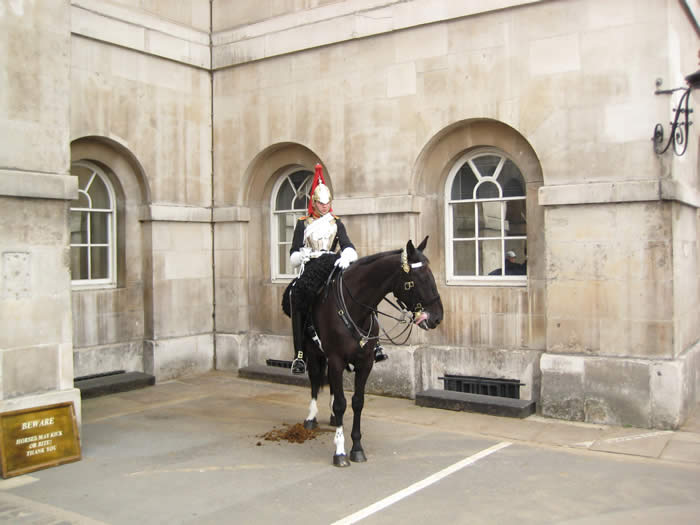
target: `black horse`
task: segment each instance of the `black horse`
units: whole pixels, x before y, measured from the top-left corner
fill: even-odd
[[[412,321],[424,330],[433,329],[442,321],[443,307],[428,260],[423,254],[428,237],[416,248],[410,240],[404,249],[380,253],[359,259],[343,272],[335,274],[327,289],[320,295],[312,310],[313,319],[321,344],[308,339],[305,344],[312,399],[304,426],[311,429],[317,425],[317,397],[325,376],[326,367],[332,407],[331,425],[336,425],[334,465],[340,467],[351,466],[344,451],[343,416],[347,407],[343,389],[343,372],[352,364],[355,374],[354,393],[352,397],[353,418],[351,460],[355,462],[365,462],[366,458],[361,442],[361,418],[366,383],[374,362],[374,347],[378,341],[379,328],[376,314],[378,305],[389,292],[412,314]]]

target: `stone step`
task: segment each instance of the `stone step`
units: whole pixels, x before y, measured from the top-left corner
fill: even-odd
[[[81,390],[81,398],[85,399],[143,388],[155,384],[155,376],[139,372],[119,372],[121,373],[106,374],[77,378],[74,382],[74,386]]]
[[[473,412],[505,417],[524,418],[535,413],[536,402],[531,400],[524,400],[476,394],[471,394],[446,390],[430,389],[416,394],[416,402],[418,406],[458,411]]]
[[[276,383],[300,386],[309,386],[308,374],[298,375],[293,375],[289,368],[285,368],[277,366],[255,365],[239,368],[238,373],[240,377],[257,380],[262,380]]]

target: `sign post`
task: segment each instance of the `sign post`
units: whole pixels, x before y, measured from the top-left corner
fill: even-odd
[[[82,459],[74,405],[70,402],[9,412],[0,414],[0,451],[3,479]]]

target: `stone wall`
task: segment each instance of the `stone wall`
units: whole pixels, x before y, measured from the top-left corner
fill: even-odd
[[[158,380],[209,370],[214,364],[211,203],[211,84],[208,53],[209,1],[195,0],[187,2],[151,2],[123,1],[116,5],[105,2],[72,2],[71,120],[72,160],[93,160],[106,168],[116,188],[120,188],[118,218],[121,223],[117,285],[101,289],[74,289],[73,298],[77,374],[84,375],[118,370],[153,372]]]
[[[70,154],[68,146],[69,122],[70,57],[70,11],[65,1],[42,4],[26,2],[5,2],[0,5],[0,60],[3,73],[0,108],[0,135],[3,139],[0,149],[0,308],[0,412],[50,405],[61,402],[72,402],[80,419],[80,392],[73,387],[73,375],[70,279],[68,263],[67,201],[77,196],[77,184],[68,174]]]

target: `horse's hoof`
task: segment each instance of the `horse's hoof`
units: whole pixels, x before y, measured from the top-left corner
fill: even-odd
[[[340,455],[334,455],[333,458],[333,465],[337,467],[348,467],[352,464],[348,461],[346,454],[342,454]]]
[[[350,456],[350,460],[353,462],[365,462],[368,460],[367,459],[363,450],[352,451],[351,449]]]
[[[316,418],[315,418],[311,420],[305,420],[303,424],[304,429],[309,430],[310,430],[314,429],[318,427],[318,423]]]
[[[336,419],[334,415],[331,415],[330,420],[330,426],[336,427],[337,426],[336,421]]]

